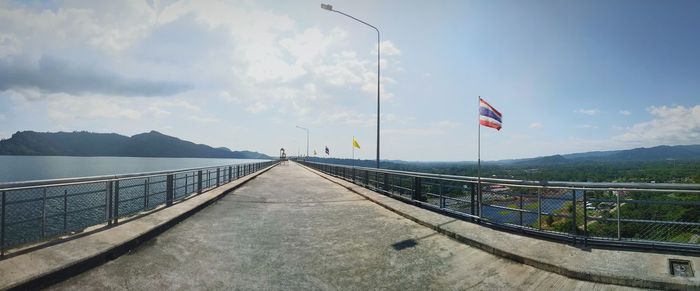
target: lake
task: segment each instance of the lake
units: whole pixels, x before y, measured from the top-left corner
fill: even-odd
[[[264,160],[236,159],[183,158],[156,158],[134,157],[78,157],[56,156],[0,156],[0,183],[7,182],[64,178],[135,173],[169,170],[188,168],[259,162]]]

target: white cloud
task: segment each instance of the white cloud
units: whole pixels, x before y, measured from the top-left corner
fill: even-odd
[[[41,44],[50,44],[52,48],[58,49],[79,46],[85,46],[113,52],[123,51],[129,48],[136,42],[146,36],[156,18],[155,11],[146,5],[146,1],[93,2],[89,1],[78,4],[72,3],[65,3],[63,8],[53,10],[45,9],[44,10],[0,4],[0,21],[8,27],[12,27],[16,35],[27,36],[22,39],[31,54]],[[114,11],[119,11],[117,18]]]
[[[600,110],[596,109],[579,109],[575,111],[575,112],[587,115],[592,115],[590,116],[596,115],[600,113]]]
[[[371,116],[351,110],[347,110],[345,111],[338,111],[330,113],[325,111],[320,114],[316,122],[317,123],[325,124],[332,123],[340,123],[348,125],[358,125],[370,127],[376,124],[376,115]]]
[[[434,123],[433,122],[433,126],[438,127],[436,128],[449,129],[454,128],[460,125],[461,125],[461,123],[452,121],[445,120],[441,120]]]
[[[10,34],[0,33],[0,59],[13,55],[17,54],[21,51],[22,47],[20,41],[15,36]]]
[[[187,117],[191,120],[202,123],[215,123],[220,121],[216,118],[212,117],[195,115],[191,115],[191,116]]]
[[[355,52],[347,51],[343,51],[340,53],[336,53],[331,56],[330,64],[323,64],[316,67],[314,73],[323,80],[329,84],[338,86],[355,85],[366,83],[367,74],[369,71],[368,67],[368,62],[360,60]],[[374,80],[376,83],[376,78]]]
[[[664,106],[658,107],[651,107],[647,110],[654,118],[649,121],[638,123],[632,126],[624,133],[616,137],[615,140],[634,145],[683,144],[700,143],[700,105],[696,105],[692,107],[677,106],[673,107]]]
[[[381,42],[379,48],[380,48],[380,52],[382,56],[397,56],[401,54],[401,50],[397,47],[395,46],[393,42],[387,40]],[[373,55],[377,53],[376,48],[372,51]]]
[[[216,122],[218,116],[223,121],[235,120],[239,113],[270,113],[270,120],[298,120],[311,123],[319,119],[333,120],[337,123],[328,125],[376,126],[376,116],[363,106],[375,104],[358,98],[376,98],[377,85],[375,43],[353,42],[344,29],[324,27],[297,20],[295,15],[277,11],[257,2],[239,1],[202,0],[187,2],[126,0],[117,2],[63,1],[49,6],[14,2],[0,2],[0,59],[8,64],[31,64],[37,76],[56,82],[46,86],[0,86],[1,98],[9,97],[14,106],[5,113],[13,117],[29,112],[47,117],[27,126],[70,130],[83,129],[96,130],[106,129],[134,133],[152,129],[175,128],[183,132],[194,122]],[[94,78],[106,74],[123,78],[102,78],[113,80],[118,88],[133,88],[131,81],[146,80],[187,81],[188,89],[149,94],[120,90],[65,89],[66,83],[51,74],[35,69],[43,56],[54,57],[60,61],[55,67],[65,66],[84,73],[79,76]],[[380,89],[383,100],[393,97],[402,52],[393,42],[388,40],[381,43],[382,85]],[[406,119],[390,114],[381,114],[383,124],[407,124]],[[75,81],[82,85],[96,83]]]
[[[48,115],[52,120],[62,121],[78,119],[122,119],[137,120],[141,118],[142,113],[128,107],[128,100],[116,97],[76,97],[60,93],[62,94],[52,94],[47,96],[48,104]]]
[[[532,128],[540,128],[544,126],[539,122],[534,122],[530,124],[529,127]]]
[[[587,124],[584,124],[577,126],[578,128],[589,129],[597,129],[598,127],[598,126]]]
[[[618,112],[622,115],[628,116],[631,115],[631,112],[627,110],[621,110]]]
[[[264,104],[260,102],[257,102],[250,105],[246,108],[247,111],[253,113],[259,113],[264,111],[268,109],[267,105]]]
[[[405,127],[387,128],[381,132],[390,136],[395,136],[426,137],[438,135],[447,135],[451,133],[455,128],[462,124],[458,122],[449,121],[445,120],[430,123],[426,126],[415,126],[413,127],[409,126]]]

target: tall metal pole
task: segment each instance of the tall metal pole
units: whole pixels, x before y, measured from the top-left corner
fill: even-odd
[[[377,138],[376,161],[376,168],[380,168],[380,34],[377,28],[377,53],[378,51],[377,58],[377,72],[378,76],[377,81]]]
[[[380,168],[380,93],[381,89],[380,84],[380,32],[378,28],[366,22],[345,13],[337,10],[333,9],[332,5],[326,4],[321,4],[321,8],[329,11],[338,13],[357,21],[370,27],[374,29],[377,33],[377,137],[376,160],[376,168]]]
[[[478,182],[477,201],[478,205],[479,217],[482,217],[482,196],[480,168],[480,132],[481,126],[480,122],[477,123],[478,127],[478,159],[477,172]],[[481,99],[479,95],[478,97],[479,101],[478,105],[480,106],[480,101]]]

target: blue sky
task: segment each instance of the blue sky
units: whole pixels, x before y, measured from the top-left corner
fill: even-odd
[[[311,150],[329,146],[334,157],[350,157],[352,135],[364,146],[355,156],[370,159],[375,156],[376,116],[376,36],[373,30],[340,15],[322,10],[319,2],[305,1],[0,1],[0,116],[0,138],[6,138],[18,130],[115,132],[127,135],[153,130],[201,143],[275,154],[281,146],[294,153],[305,148],[305,134],[294,125],[311,128]],[[700,144],[700,1],[334,1],[335,8],[378,26],[382,33],[382,157],[388,159],[423,160],[476,160],[477,96],[482,96],[505,115],[502,131],[482,128],[482,157],[489,160],[667,144]]]

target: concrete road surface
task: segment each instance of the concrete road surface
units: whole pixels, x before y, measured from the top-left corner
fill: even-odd
[[[276,167],[130,253],[52,287],[57,290],[337,290],[465,290],[614,290],[627,288],[575,280],[501,258],[457,242],[395,214],[293,163]]]

